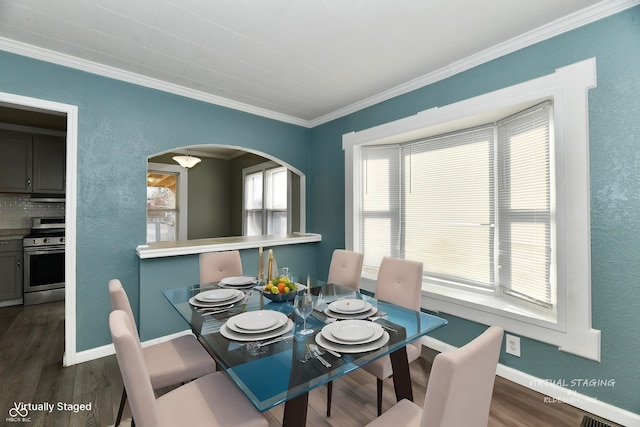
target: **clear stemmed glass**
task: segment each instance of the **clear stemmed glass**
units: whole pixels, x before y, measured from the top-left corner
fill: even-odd
[[[306,319],[311,313],[313,309],[313,302],[312,295],[308,292],[300,292],[295,296],[294,305],[295,310],[296,314],[303,318],[303,329],[298,333],[301,335],[307,335],[314,332],[312,329],[307,329],[306,324]]]

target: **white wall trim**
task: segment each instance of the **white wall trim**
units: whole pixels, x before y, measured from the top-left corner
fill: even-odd
[[[554,73],[451,104],[434,108],[400,119],[356,132],[343,135],[343,148],[345,152],[345,247],[359,252],[359,202],[360,152],[364,145],[401,143],[487,123],[532,106],[544,100],[553,100],[554,106],[555,139],[554,152],[556,188],[560,190],[556,201],[558,283],[557,318],[542,318],[534,314],[509,308],[491,294],[479,300],[478,293],[444,291],[425,281],[423,285],[424,306],[430,310],[441,311],[484,324],[496,324],[513,333],[557,346],[560,350],[598,361],[601,357],[600,331],[591,328],[590,223],[588,133],[588,90],[596,86],[596,64],[595,57],[556,69]]]
[[[17,95],[8,93],[0,92],[0,105],[21,109],[28,109],[58,115],[66,115],[67,120],[66,177],[65,238],[65,348],[63,359],[63,365],[68,366],[75,363],[76,351],[76,234],[77,212],[77,168],[78,110],[77,106]]]
[[[498,364],[497,371],[497,375],[524,387],[538,392],[552,399],[548,404],[554,404],[557,402],[563,402],[597,416],[616,423],[629,427],[640,427],[640,415],[601,401],[595,398],[582,394],[561,386],[553,379],[541,379],[504,365]],[[428,336],[423,336],[420,341],[424,346],[435,350],[439,352],[455,351],[456,347]]]
[[[252,114],[291,124],[308,127],[308,121],[218,96],[199,91],[113,67],[27,44],[0,36],[0,49],[20,55],[60,65],[97,75],[122,81],[166,92]]]
[[[166,82],[134,73],[23,43],[0,36],[0,49],[20,55],[139,85],[268,118],[300,126],[311,128],[328,122],[452,76],[487,62],[572,30],[615,14],[640,4],[640,0],[603,0],[603,1],[568,16],[552,22],[524,34],[412,80],[312,120],[306,120],[275,112]]]
[[[75,363],[82,363],[109,356],[115,354],[115,349],[113,344],[109,344],[83,351],[77,353]],[[168,341],[186,335],[193,335],[192,330],[185,330],[180,332],[165,336],[142,342],[142,347],[146,347]]]

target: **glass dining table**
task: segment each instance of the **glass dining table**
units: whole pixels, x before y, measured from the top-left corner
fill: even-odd
[[[282,302],[270,301],[258,287],[243,290],[246,296],[231,306],[218,309],[204,307],[193,299],[203,291],[218,289],[218,284],[185,286],[161,291],[167,300],[190,326],[194,334],[217,362],[218,369],[223,371],[237,386],[260,412],[267,411],[280,404],[285,403],[283,426],[304,426],[306,422],[308,393],[313,389],[336,379],[384,355],[390,355],[394,373],[393,378],[396,398],[413,400],[410,374],[405,346],[434,330],[447,324],[446,320],[424,312],[418,312],[374,298],[368,294],[338,285],[312,281],[308,290],[313,296],[315,308],[306,321],[306,327],[314,330],[313,334],[301,335],[303,320],[294,314],[293,300]],[[381,326],[388,338],[382,347],[360,352],[340,352],[334,347],[332,352],[320,347],[321,357],[309,357],[309,346],[321,342],[321,337],[316,337],[324,327],[336,321],[327,308],[329,304],[343,300],[361,300],[375,308],[371,311],[376,313],[366,319]],[[271,343],[264,338],[257,342],[245,339],[229,339],[237,337],[227,326],[227,320],[243,313],[260,310],[272,310],[281,313],[293,322],[291,330],[277,338],[285,338]]]

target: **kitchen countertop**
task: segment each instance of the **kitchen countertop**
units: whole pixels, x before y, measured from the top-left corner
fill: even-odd
[[[0,240],[19,240],[23,238],[30,233],[30,229],[0,229]]]

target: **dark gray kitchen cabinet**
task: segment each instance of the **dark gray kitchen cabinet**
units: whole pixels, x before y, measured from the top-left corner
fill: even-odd
[[[5,130],[0,130],[0,191],[5,192],[16,192],[18,193],[31,192],[32,184],[31,180],[32,174],[32,135],[24,133]]]
[[[22,298],[23,294],[23,271],[22,267],[23,261],[22,240],[0,240],[0,301],[12,300]]]
[[[42,194],[65,194],[66,164],[66,147],[65,138],[57,136],[41,135],[33,135],[33,179],[32,192]]]
[[[66,144],[65,137],[27,133],[0,129],[0,192],[47,194],[64,195],[66,186]]]

